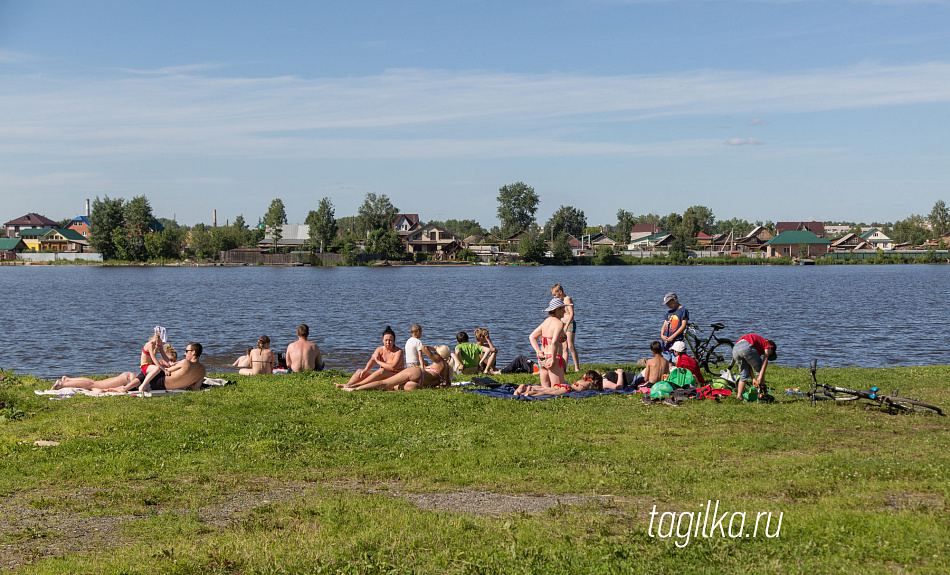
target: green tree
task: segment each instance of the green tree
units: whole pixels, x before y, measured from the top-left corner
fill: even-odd
[[[151,233],[154,217],[149,202],[145,196],[136,196],[123,207],[124,217],[124,226],[127,239],[124,245],[125,259],[132,261],[144,261],[148,256],[145,244],[145,236]]]
[[[683,217],[679,214],[674,212],[660,219],[659,226],[661,229],[670,233],[675,233],[683,219]]]
[[[918,245],[922,244],[929,238],[931,234],[924,226],[924,221],[922,216],[914,214],[905,219],[897,222],[896,222],[890,235],[889,236],[897,243],[901,243],[906,242],[912,245]]]
[[[611,234],[612,239],[625,244],[629,242],[631,229],[638,223],[637,218],[633,213],[620,209],[617,211],[617,226],[614,234]]]
[[[713,211],[708,207],[700,205],[694,205],[687,209],[687,212],[692,212],[698,223],[698,229],[697,233],[700,232],[710,235],[714,233],[716,228],[716,220]],[[684,220],[686,216],[684,212]]]
[[[947,208],[946,203],[942,200],[938,200],[935,204],[929,216],[929,219],[934,239],[939,238],[950,229],[950,213]]]
[[[270,230],[272,235],[274,248],[276,252],[277,245],[282,237],[282,226],[288,223],[284,205],[281,199],[278,198],[273,200],[267,212],[264,216],[262,221],[265,230]]]
[[[546,225],[545,230],[547,237],[558,237],[562,231],[577,237],[582,236],[587,225],[586,217],[583,211],[570,206],[562,206],[551,216]]]
[[[401,259],[404,255],[404,244],[396,231],[392,229],[378,229],[370,232],[370,235],[367,241],[367,252],[378,254],[383,259],[392,260]]]
[[[123,198],[111,199],[106,195],[102,201],[97,196],[92,205],[90,220],[89,243],[93,250],[102,254],[105,260],[114,259],[119,255],[115,242],[115,231],[121,228],[124,220]]]
[[[616,261],[616,257],[612,248],[606,245],[601,245],[596,248],[593,263],[596,265],[615,265]]]
[[[471,262],[475,262],[479,259],[477,254],[469,248],[463,248],[457,255],[457,260]]]
[[[678,236],[671,242],[669,252],[671,261],[678,264],[686,263],[687,259],[687,246],[685,240],[682,236]]]
[[[306,218],[305,222],[309,227],[309,235],[311,244],[314,249],[319,248],[321,253],[329,249],[338,230],[333,204],[328,197],[324,197],[320,202],[316,211],[311,210]]]
[[[689,207],[684,213],[682,219],[674,232],[678,237],[682,237],[686,244],[692,244],[701,230],[701,223],[699,217],[693,207]]]
[[[392,229],[398,213],[398,209],[391,202],[387,195],[383,194],[378,196],[373,193],[367,193],[362,204],[358,210],[356,231],[361,237],[365,237],[367,232],[378,230]]]
[[[518,251],[522,258],[527,262],[540,262],[544,256],[545,250],[545,244],[537,234],[533,231],[526,231],[520,236],[518,247]]]
[[[562,230],[556,237],[553,243],[552,250],[553,259],[557,265],[569,265],[573,263],[573,253],[569,241],[567,232]]]
[[[501,223],[501,232],[506,237],[513,235],[519,230],[527,230],[534,221],[540,200],[534,189],[521,182],[502,186],[499,190],[497,215]]]
[[[214,258],[216,254],[213,236],[209,227],[202,223],[194,225],[190,232],[189,247],[194,254],[199,259],[209,259]]]

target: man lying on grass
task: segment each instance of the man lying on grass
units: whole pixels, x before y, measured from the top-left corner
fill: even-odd
[[[160,371],[148,384],[144,383],[145,375],[141,373],[137,375],[131,372],[126,372],[114,377],[101,380],[94,380],[90,378],[75,378],[64,376],[58,380],[51,389],[74,388],[105,392],[116,392],[123,393],[138,388],[143,391],[153,390],[198,389],[203,381],[206,373],[206,367],[198,361],[202,351],[201,343],[192,342],[185,348],[185,358]]]

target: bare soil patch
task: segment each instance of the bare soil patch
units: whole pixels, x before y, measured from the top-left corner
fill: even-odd
[[[95,490],[81,490],[71,495],[70,510],[53,507],[36,506],[35,502],[46,497],[39,491],[17,493],[0,499],[0,570],[15,570],[47,557],[96,551],[133,543],[137,535],[134,523],[153,515],[88,515],[96,509]],[[282,483],[270,482],[234,492],[223,500],[195,509],[158,506],[155,513],[182,515],[196,511],[200,520],[215,528],[221,528],[241,519],[250,511],[269,504],[285,502],[300,498],[319,488],[381,494],[407,499],[421,509],[487,516],[500,516],[511,513],[534,514],[562,506],[576,506],[594,503],[607,506],[617,502],[611,496],[569,495],[517,495],[470,490],[436,493],[414,493],[403,490],[399,484],[352,481],[336,481],[325,483],[289,482]]]

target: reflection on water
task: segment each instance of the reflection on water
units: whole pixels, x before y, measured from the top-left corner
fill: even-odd
[[[221,268],[134,268],[21,266],[0,268],[0,287],[8,297],[0,310],[0,367],[43,377],[120,372],[137,368],[141,348],[155,325],[167,326],[172,344],[181,351],[189,341],[200,341],[206,350],[203,359],[213,370],[231,371],[230,363],[264,333],[271,337],[273,350],[283,351],[295,338],[296,325],[308,322],[313,339],[325,353],[327,365],[350,371],[362,366],[379,343],[385,325],[392,325],[401,346],[414,322],[422,325],[424,342],[454,344],[456,331],[488,327],[503,364],[520,354],[531,355],[527,335],[542,320],[551,285],[559,281],[577,304],[577,345],[581,362],[630,362],[647,355],[650,340],[657,339],[664,314],[663,293],[675,290],[700,326],[722,321],[731,339],[752,331],[776,340],[782,365],[805,366],[814,356],[823,365],[877,366],[947,363],[943,339],[948,312],[947,289],[950,266],[906,265],[902,266],[717,267],[593,267]]]

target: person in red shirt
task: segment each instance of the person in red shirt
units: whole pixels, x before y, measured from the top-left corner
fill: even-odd
[[[670,346],[676,357],[676,367],[688,369],[694,376],[698,384],[697,387],[705,385],[705,381],[700,369],[696,360],[686,354],[686,344],[682,341],[677,341]]]
[[[776,345],[774,341],[762,337],[756,334],[746,334],[738,339],[733,349],[733,358],[740,368],[740,372],[736,395],[741,398],[747,382],[757,373],[756,377],[750,384],[760,391],[768,363],[776,359]]]

